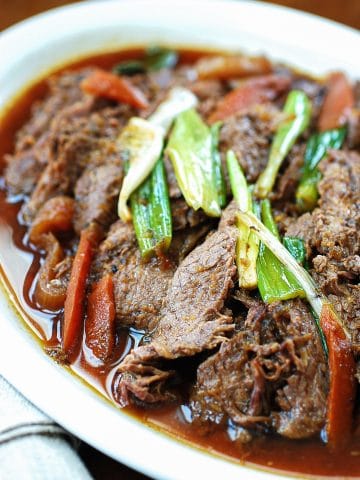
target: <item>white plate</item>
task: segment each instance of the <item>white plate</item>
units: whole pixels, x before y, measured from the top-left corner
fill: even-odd
[[[26,85],[40,77],[53,68],[69,61],[92,53],[119,49],[130,45],[151,43],[239,49],[252,53],[260,52],[318,74],[333,69],[343,69],[351,76],[360,77],[358,54],[360,50],[360,36],[356,31],[316,17],[261,3],[221,1],[145,1],[131,0],[74,4],[42,14],[17,25],[0,34],[0,111]],[[176,480],[194,478],[194,472],[208,480],[221,478],[264,479],[273,478],[272,474],[235,464],[187,446],[147,427],[113,407],[66,370],[48,358],[10,305],[8,297],[0,290],[0,372],[36,405],[73,433],[110,456],[155,478]],[[19,256],[12,247],[9,231],[1,226],[0,233],[0,263],[10,279],[16,295],[22,298],[22,272],[28,261],[26,255]]]

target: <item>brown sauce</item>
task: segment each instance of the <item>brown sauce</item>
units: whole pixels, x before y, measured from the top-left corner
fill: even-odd
[[[179,404],[146,410],[135,407],[127,408],[128,412],[143,422],[204,449],[230,458],[234,461],[254,463],[268,470],[277,470],[301,474],[340,476],[360,476],[360,436],[355,436],[346,450],[337,451],[325,446],[319,438],[302,441],[292,441],[276,436],[267,436],[244,445],[231,440],[231,432],[221,431],[206,435],[199,432],[187,421],[187,406]],[[31,266],[27,272],[23,271],[24,281],[22,294],[26,304],[26,317],[42,342],[44,349],[49,352],[59,344],[60,334],[61,312],[57,314],[41,311],[37,307],[32,298],[32,292],[38,270],[42,260],[42,255],[31,248],[27,242],[26,228],[17,220],[22,198],[7,200],[1,178],[1,172],[4,167],[4,155],[13,151],[15,133],[29,117],[32,103],[44,96],[47,90],[46,81],[43,80],[27,89],[11,106],[1,120],[0,135],[0,223],[5,223],[12,232],[12,240],[19,254],[27,253]],[[134,329],[119,329],[117,333],[117,342],[112,364],[105,367],[96,365],[84,348],[72,368],[75,373],[87,381],[105,395],[111,396],[109,387],[111,375],[127,352],[139,342],[143,333]],[[108,69],[119,60],[135,57],[142,53],[140,49],[91,57],[66,67],[73,69],[94,64]],[[191,62],[205,53],[194,51],[183,51],[181,55],[182,61]]]

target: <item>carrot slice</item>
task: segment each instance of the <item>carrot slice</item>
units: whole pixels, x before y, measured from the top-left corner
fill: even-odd
[[[346,117],[350,110],[354,105],[354,94],[350,83],[345,75],[340,72],[334,72],[328,76],[327,86],[328,90],[323,103],[318,122],[318,129],[321,131],[337,128],[345,123],[346,123]]]
[[[198,75],[199,79],[223,79],[223,80],[236,77],[242,77],[270,73],[272,70],[272,66],[270,61],[264,57],[251,57],[240,55],[235,55],[227,56],[212,56],[206,57],[198,61],[195,67]]]
[[[63,349],[70,362],[76,352],[83,326],[83,315],[86,283],[90,268],[94,250],[97,245],[100,238],[100,233],[98,228],[93,224],[81,232],[80,240],[73,264],[64,307],[63,336]]]
[[[355,362],[351,347],[351,343],[347,337],[334,309],[331,304],[325,303],[321,309],[320,324],[325,336],[329,352],[330,388],[328,396],[327,427],[326,425],[327,439],[330,446],[334,446],[345,445],[351,434],[352,428],[354,405],[356,393],[355,368]]]
[[[43,240],[42,238],[44,234],[51,232],[53,233],[58,232],[64,232],[72,229],[72,222],[74,211],[74,201],[72,198],[65,196],[58,196],[50,199],[43,205],[36,216],[29,232],[29,240],[35,245],[42,246]]]
[[[107,274],[96,284],[94,285],[91,293],[88,299],[87,318],[85,324],[86,344],[92,351],[95,356],[104,362],[109,359],[113,351],[115,344],[115,304],[113,284],[111,275]]]
[[[103,97],[120,102],[129,104],[134,107],[142,109],[148,107],[148,102],[142,91],[132,85],[130,81],[126,79],[101,69],[96,69],[87,77],[81,82],[81,86],[82,90],[93,95]]]
[[[288,89],[290,85],[290,80],[288,77],[277,75],[267,75],[265,76],[255,77],[244,81],[240,86],[229,93],[220,101],[216,109],[208,119],[211,123],[222,120],[238,112],[245,110],[253,105],[268,102],[273,100],[282,92]]]

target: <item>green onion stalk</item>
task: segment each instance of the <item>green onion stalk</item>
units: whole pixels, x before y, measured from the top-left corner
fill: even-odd
[[[266,198],[271,191],[275,183],[277,174],[283,161],[298,138],[308,126],[310,122],[312,108],[311,103],[307,96],[302,91],[294,90],[289,93],[283,110],[286,114],[287,120],[281,123],[277,131],[273,140],[270,152],[268,164],[259,177],[255,186],[255,195],[259,198]]]
[[[259,241],[256,235],[253,234],[248,227],[237,221],[238,236],[236,246],[236,261],[238,270],[239,284],[239,288],[251,289],[256,288],[258,283],[256,267],[256,261],[259,249]],[[240,209],[246,212],[252,211],[253,206],[251,194],[245,177],[243,172],[233,151],[229,150],[226,157],[227,165],[231,187],[234,198]]]
[[[258,287],[261,297],[265,303],[270,303],[279,300],[285,300],[298,297],[305,297],[305,292],[294,276],[278,259],[271,250],[261,243],[257,260],[257,267]],[[280,238],[277,227],[272,215],[270,202],[266,199],[261,202],[261,218],[264,225],[279,242]]]
[[[314,210],[318,199],[318,192],[317,187],[318,183],[321,178],[321,174],[318,168],[318,164],[326,155],[329,148],[336,149],[341,148],[346,136],[346,127],[330,130],[313,135],[308,141],[304,159],[304,165],[302,175],[296,193],[296,202],[299,209],[302,212]]]
[[[211,131],[201,118],[199,114],[192,108],[179,114],[174,122],[174,126],[170,135],[166,150],[172,163],[177,180],[181,191],[188,205],[192,207],[194,210],[203,209],[208,216],[217,217],[221,216],[221,200],[218,193],[218,184],[217,175],[218,169],[214,168],[213,149],[213,140]]]
[[[141,254],[144,259],[148,259],[155,253],[159,254],[167,251],[171,243],[172,237],[172,220],[168,189],[164,165],[161,157],[157,162],[151,174],[135,192],[130,196],[130,203],[133,219],[134,228]]]
[[[135,59],[125,60],[115,65],[112,70],[116,75],[125,75],[130,76],[149,71],[156,71],[165,68],[174,68],[178,62],[179,58],[179,54],[174,50],[157,46],[151,46],[146,50],[144,60]]]

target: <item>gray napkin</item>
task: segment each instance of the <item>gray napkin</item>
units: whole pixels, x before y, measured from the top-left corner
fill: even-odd
[[[76,439],[36,408],[16,391],[4,378],[0,376],[0,480],[71,480],[92,480],[90,475],[77,454],[75,449]]]

